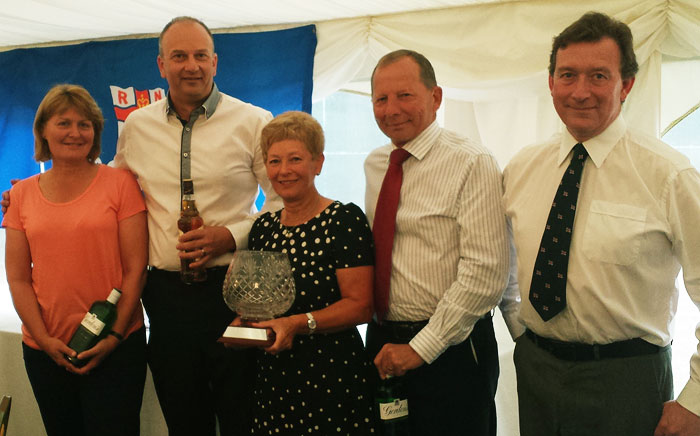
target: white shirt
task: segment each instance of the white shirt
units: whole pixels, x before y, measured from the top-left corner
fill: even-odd
[[[221,93],[215,87],[204,105],[205,111],[193,125],[191,141],[191,175],[193,179],[196,205],[206,225],[227,227],[234,238],[238,249],[246,249],[249,231],[255,218],[255,203],[259,184],[267,197],[262,211],[278,210],[282,206],[266,175],[260,144],[261,130],[272,117],[269,112]],[[119,138],[115,166],[128,168],[135,174],[144,193],[148,212],[149,244],[149,265],[161,269],[175,271],[180,269],[180,262],[176,248],[179,231],[176,224],[180,214],[180,150],[183,127],[174,110],[169,108],[167,98],[132,112],[128,117]],[[227,253],[207,263],[207,267],[226,265],[230,262],[233,253]],[[216,106],[210,103],[217,101],[217,93],[220,97]]]
[[[446,349],[465,340],[471,332],[475,323],[500,302],[508,277],[509,252],[505,219],[501,202],[501,173],[493,156],[482,145],[443,129],[434,122],[417,137],[402,147],[413,155],[403,163],[403,178],[397,215],[393,250],[390,298],[387,320],[416,321],[429,319],[429,323],[410,342],[411,347],[428,363],[432,362]],[[366,211],[369,221],[373,222],[377,199],[389,161],[390,152],[396,147],[390,144],[371,151],[365,162],[366,186]]]
[[[518,276],[522,300],[520,316],[526,326],[540,335],[565,341],[602,344],[638,337],[662,347],[671,342],[671,324],[676,310],[678,295],[675,280],[682,264],[686,288],[696,305],[700,304],[700,177],[687,158],[659,140],[629,131],[621,115],[604,132],[583,143],[589,155],[583,170],[570,250],[567,280],[567,307],[548,322],[543,322],[530,303],[528,298],[534,264],[547,218],[556,189],[570,159],[570,152],[577,141],[567,132],[538,145],[525,148],[509,163],[504,174],[504,204],[513,226],[518,258]],[[689,410],[700,413],[700,359],[697,353],[691,359],[691,379],[678,400]]]

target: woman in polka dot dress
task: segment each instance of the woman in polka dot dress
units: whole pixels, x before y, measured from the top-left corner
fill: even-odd
[[[297,294],[292,308],[281,318],[258,323],[253,326],[272,328],[276,334],[275,343],[258,354],[257,378],[255,382],[251,435],[365,435],[374,433],[370,371],[372,370],[356,325],[369,322],[372,312],[373,251],[371,234],[365,215],[355,204],[344,205],[321,196],[315,188],[314,177],[320,173],[323,162],[323,133],[321,127],[310,115],[300,112],[288,112],[275,118],[263,130],[261,142],[268,176],[286,206],[282,210],[260,216],[250,232],[249,245],[251,250],[278,251],[287,253],[293,270]]]

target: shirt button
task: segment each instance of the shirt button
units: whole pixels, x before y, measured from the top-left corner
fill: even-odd
[[[185,152],[184,154],[183,152],[183,155],[186,159],[189,155],[189,153]]]
[[[191,129],[190,127],[186,127],[185,129],[188,133]]]

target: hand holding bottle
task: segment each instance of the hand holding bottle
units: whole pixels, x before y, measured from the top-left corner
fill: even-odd
[[[65,358],[78,368],[88,365],[89,361],[83,360],[83,356],[88,357],[98,354],[103,358],[107,354],[112,351],[114,347],[101,347],[92,354],[85,352],[93,348],[105,339],[108,335],[117,317],[117,309],[116,305],[121,296],[121,291],[115,288],[110,293],[107,300],[94,302],[90,309],[86,314],[67,345],[72,351],[66,354]],[[91,368],[95,367],[98,363],[90,365]]]
[[[103,360],[116,349],[120,342],[116,337],[109,335],[99,341],[96,345],[89,349],[84,351],[76,356],[79,360],[88,361],[84,366],[80,368],[73,366],[71,372],[81,375],[89,373],[93,369],[100,365]]]
[[[182,234],[176,247],[179,251],[179,257],[182,259],[188,259],[192,261],[190,268],[197,268],[205,265],[208,261],[217,257],[227,252],[235,250],[236,245],[232,235],[226,227],[220,226],[205,226]]]
[[[374,363],[378,371],[380,378],[384,379],[388,376],[402,376],[408,371],[416,368],[425,363],[418,353],[408,344],[389,344],[384,345],[375,358]]]
[[[177,226],[182,236],[196,230],[203,229],[204,222],[196,206],[193,179],[182,179],[182,192],[180,216],[177,222]],[[205,261],[202,259],[207,257],[207,253],[203,245],[190,245],[184,248],[180,248],[178,243],[178,250],[184,250],[185,257],[180,251],[181,264],[180,269],[180,280],[188,285],[197,282],[204,282],[207,278],[207,273],[204,267]]]
[[[58,365],[65,368],[70,372],[76,373],[78,369],[67,360],[65,356],[68,355],[72,356],[76,354],[74,350],[67,346],[64,342],[57,338],[53,337],[47,337],[43,339],[36,338],[37,343],[44,352]]]

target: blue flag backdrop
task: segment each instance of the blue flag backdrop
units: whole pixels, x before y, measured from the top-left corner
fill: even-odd
[[[166,96],[167,83],[160,75],[156,64],[157,38],[91,42],[75,45],[45,48],[19,49],[0,53],[0,69],[4,78],[0,82],[0,151],[0,191],[8,190],[11,178],[25,178],[39,172],[39,165],[33,159],[33,138],[32,127],[35,111],[46,92],[55,84],[64,83],[80,84],[90,92],[102,109],[105,121],[102,143],[101,160],[106,163],[112,160],[117,142],[119,121],[139,106]],[[315,26],[311,25],[291,29],[269,32],[213,35],[219,64],[215,81],[222,92],[264,108],[276,115],[287,110],[302,110],[311,113],[313,62],[316,44]]]

